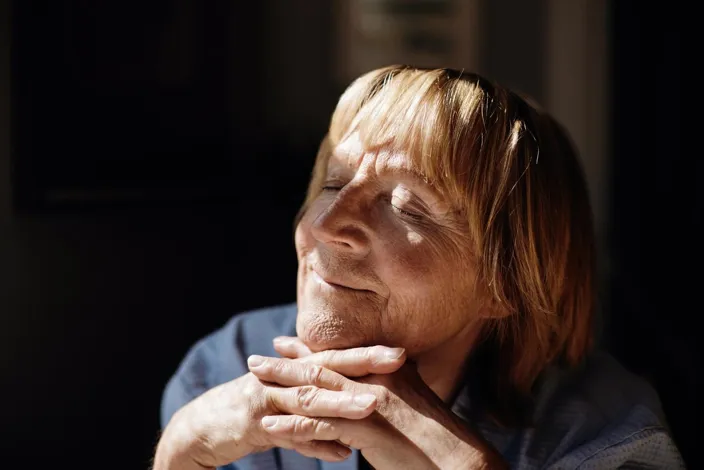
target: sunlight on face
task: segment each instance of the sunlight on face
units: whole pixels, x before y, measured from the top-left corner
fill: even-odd
[[[404,153],[383,150],[365,151],[354,133],[336,148],[330,159],[326,178],[317,197],[303,216],[296,230],[296,246],[299,264],[298,281],[298,335],[314,350],[381,344],[406,347],[410,353],[425,351],[463,332],[477,315],[478,303],[473,290],[475,275],[466,220],[453,208],[453,204],[411,171],[410,161]]]
[[[412,231],[408,231],[406,236],[409,243],[413,245],[420,244],[422,240],[422,237],[417,233]]]

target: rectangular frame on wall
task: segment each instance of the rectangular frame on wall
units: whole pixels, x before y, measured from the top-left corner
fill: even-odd
[[[480,66],[480,28],[481,0],[336,0],[337,41],[334,76],[343,87],[360,75],[376,68],[393,64],[404,64],[431,67],[447,67],[477,71]]]

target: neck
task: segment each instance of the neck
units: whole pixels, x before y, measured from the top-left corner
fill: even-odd
[[[414,358],[417,365],[419,374],[428,387],[441,399],[445,402],[451,401],[456,394],[463,374],[467,359],[475,345],[481,329],[479,325],[475,324],[434,349],[425,352]]]

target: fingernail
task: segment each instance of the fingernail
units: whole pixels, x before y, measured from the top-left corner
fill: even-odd
[[[351,451],[351,450],[348,449],[344,450],[341,449],[337,451],[337,453],[342,459],[346,458],[350,455]]]
[[[405,350],[404,348],[389,348],[384,352],[384,356],[389,360],[396,360],[400,358],[403,354]]]
[[[255,368],[261,366],[265,361],[264,357],[257,355],[253,355],[248,357],[248,366],[251,368]]]
[[[278,421],[278,418],[274,416],[266,416],[261,420],[263,427],[268,428],[270,429],[275,427]]]
[[[371,394],[362,394],[354,397],[353,400],[354,404],[358,407],[364,409],[368,408],[375,400],[377,398]]]

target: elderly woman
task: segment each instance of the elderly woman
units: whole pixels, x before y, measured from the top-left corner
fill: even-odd
[[[586,186],[576,154],[563,129],[549,116],[512,92],[476,75],[450,70],[393,66],[367,73],[352,83],[340,99],[318,153],[305,202],[296,221],[295,242],[299,264],[296,303],[241,314],[193,347],[164,391],[162,411],[163,429],[154,460],[154,469],[201,470],[205,468],[310,470],[357,469],[595,468],[674,468],[684,466],[664,421],[656,392],[604,353],[591,349],[594,295],[594,236]]]

